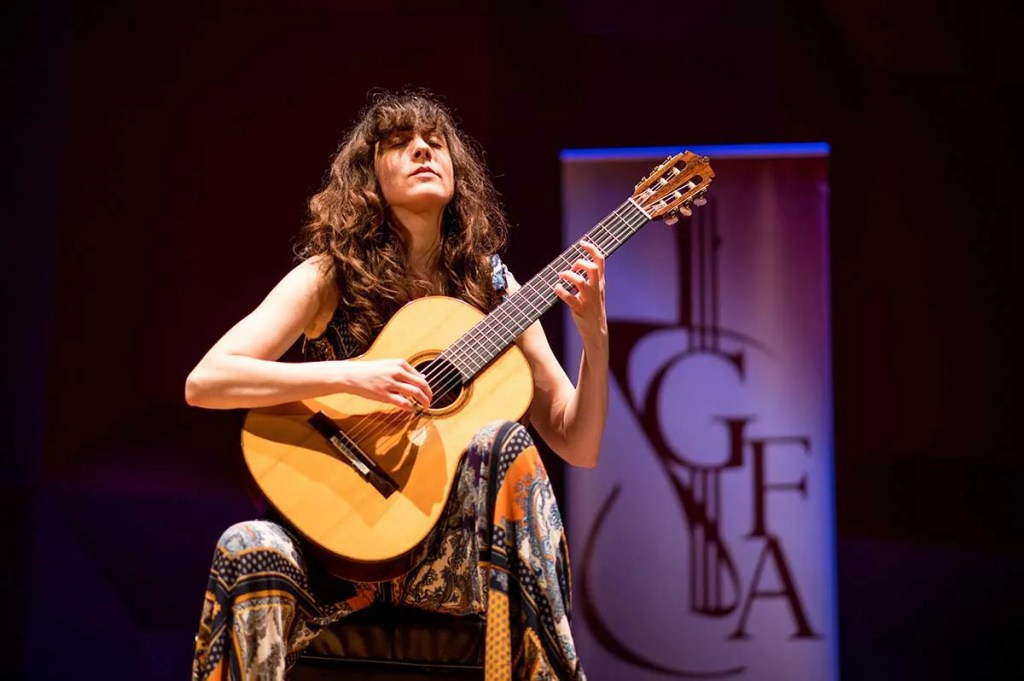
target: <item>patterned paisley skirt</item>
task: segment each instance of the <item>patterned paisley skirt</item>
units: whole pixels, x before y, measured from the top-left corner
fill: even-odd
[[[569,629],[570,589],[568,555],[563,526],[547,474],[527,431],[521,425],[507,422],[486,426],[467,448],[447,510],[433,535],[426,559],[405,575],[386,583],[359,583],[327,577],[311,557],[308,562],[301,542],[285,525],[265,520],[239,523],[227,529],[216,546],[194,654],[193,681],[281,681],[304,648],[325,627],[351,613],[387,598],[394,604],[456,615],[487,613],[485,672],[487,679],[585,679]]]

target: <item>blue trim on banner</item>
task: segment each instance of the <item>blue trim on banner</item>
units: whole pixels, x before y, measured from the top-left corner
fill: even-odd
[[[565,149],[560,152],[561,161],[630,160],[672,156],[687,148],[696,154],[719,158],[807,157],[829,156],[831,148],[827,142],[807,142],[802,143],[752,144],[716,145],[687,147],[683,146],[633,147],[580,149]]]

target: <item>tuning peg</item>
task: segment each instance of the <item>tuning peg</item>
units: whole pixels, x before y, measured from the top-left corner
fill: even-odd
[[[663,220],[664,224],[671,226],[677,223],[679,219],[679,216],[677,212],[673,212],[668,214],[667,214]]]

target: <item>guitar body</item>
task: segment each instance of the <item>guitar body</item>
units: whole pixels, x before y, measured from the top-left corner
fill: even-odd
[[[527,411],[533,396],[533,379],[527,360],[514,344],[516,337],[556,302],[555,286],[575,294],[576,288],[558,276],[588,254],[576,243],[486,316],[471,306],[451,298],[427,297],[406,305],[390,320],[366,354],[352,361],[403,358],[424,373],[434,392],[432,407],[418,414],[349,394],[337,394],[249,411],[242,433],[244,460],[261,494],[323,555],[330,570],[339,576],[360,581],[380,581],[399,576],[410,569],[425,552],[425,541],[445,510],[464,450],[482,426],[496,420],[519,420]],[[585,239],[599,247],[607,257],[650,220],[660,217],[674,220],[695,199],[703,196],[715,175],[706,158],[687,151],[668,158],[637,185],[634,194],[586,234]],[[459,390],[445,391],[446,386],[461,385],[461,376],[468,380]]]
[[[346,393],[341,393],[250,411],[243,426],[242,443],[245,463],[262,495],[314,546],[321,550],[330,570],[341,577],[363,581],[380,581],[402,575],[423,555],[425,541],[447,505],[463,453],[481,427],[494,420],[519,420],[527,411],[533,396],[532,375],[524,354],[513,344],[502,352],[467,384],[450,405],[417,413],[405,412],[392,406]],[[426,297],[405,305],[387,324],[369,350],[355,361],[402,357],[415,367],[435,358],[485,316],[477,309],[452,298]],[[387,497],[370,484],[308,419],[321,411],[398,485]]]

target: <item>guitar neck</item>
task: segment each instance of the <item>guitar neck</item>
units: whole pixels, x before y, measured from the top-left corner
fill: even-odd
[[[607,258],[651,219],[631,198],[600,221],[582,237],[479,322],[441,354],[459,370],[464,382],[468,382],[497,356],[513,343],[520,334],[553,306],[558,299],[553,290],[557,284],[574,293],[576,288],[558,277],[559,273],[570,269],[579,258],[590,259],[589,254],[578,244],[584,240],[596,245]]]

